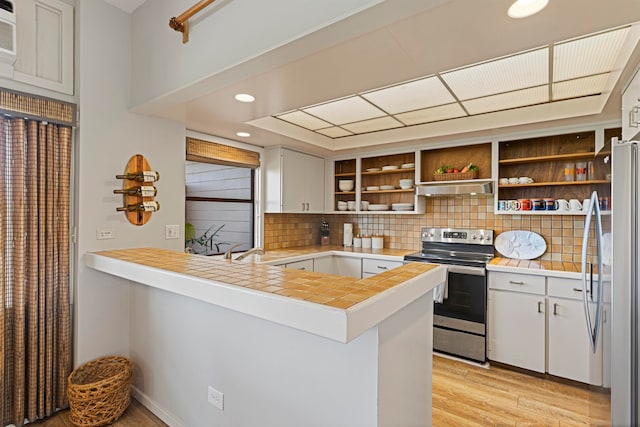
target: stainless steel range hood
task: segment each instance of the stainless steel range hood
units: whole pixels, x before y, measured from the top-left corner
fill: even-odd
[[[493,180],[466,180],[464,181],[434,182],[422,183],[417,184],[415,188],[415,194],[425,196],[440,196],[463,195],[493,194]]]

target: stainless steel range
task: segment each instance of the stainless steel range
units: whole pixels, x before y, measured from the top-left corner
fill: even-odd
[[[493,230],[437,228],[423,228],[421,232],[422,251],[404,257],[404,262],[427,262],[447,265],[447,283],[439,289],[434,290],[434,321],[433,342],[434,350],[480,362],[486,362],[486,333],[487,293],[486,264],[494,255]]]

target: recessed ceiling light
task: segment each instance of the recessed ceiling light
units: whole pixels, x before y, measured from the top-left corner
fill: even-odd
[[[249,94],[236,94],[235,97],[236,100],[242,102],[246,102],[246,103],[255,101],[255,97]]]
[[[527,17],[539,12],[547,6],[549,0],[516,0],[510,7],[507,12],[509,17],[517,19]]]
[[[250,133],[246,132],[237,132],[236,135],[240,137],[247,138],[245,137],[250,137],[251,135]]]

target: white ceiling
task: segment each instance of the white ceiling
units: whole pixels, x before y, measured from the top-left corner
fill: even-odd
[[[588,83],[605,85],[605,92],[601,98],[591,96],[559,102],[552,107],[547,103],[495,113],[483,113],[501,106],[517,105],[520,94],[506,93],[470,105],[479,115],[463,118],[464,112],[454,101],[448,103],[448,93],[441,93],[435,108],[428,108],[430,117],[450,118],[439,122],[406,126],[399,122],[397,129],[375,131],[387,127],[395,127],[394,118],[376,113],[373,105],[360,106],[362,99],[353,95],[490,60],[541,48],[548,45],[640,21],[639,0],[613,0],[613,4],[599,0],[551,0],[546,9],[532,17],[516,20],[507,17],[506,12],[512,0],[449,0],[439,6],[323,50],[310,50],[307,56],[271,69],[264,69],[259,58],[237,66],[251,70],[252,78],[232,80],[233,68],[220,77],[228,82],[217,90],[193,97],[189,101],[156,111],[155,115],[183,122],[188,129],[263,146],[275,144],[302,146],[326,152],[419,139],[428,142],[444,135],[473,136],[508,130],[532,128],[542,121],[546,127],[584,120],[611,120],[620,117],[620,91],[640,60],[640,48],[636,44],[623,46],[623,50],[630,59],[627,63],[616,62],[612,80]],[[315,129],[327,128],[323,135],[271,117],[277,114],[319,104],[343,97],[350,118],[335,118],[332,111],[323,111],[321,117],[331,117],[340,122],[357,122],[359,117],[374,118],[348,126],[329,128],[322,121],[307,117],[296,117]],[[430,104],[417,97],[407,101],[413,110],[397,118],[408,124],[424,122],[424,109]],[[553,87],[554,93],[570,95],[581,89],[573,83]],[[236,93],[250,93],[256,97],[255,103],[247,104],[233,100]],[[550,90],[538,91],[531,87],[524,95],[534,100],[546,96]],[[553,73],[559,73],[558,80],[569,78],[570,69],[554,68]],[[357,16],[333,25],[357,25]],[[245,139],[235,136],[238,131],[250,131],[251,137]],[[290,46],[286,45],[265,55],[276,55]],[[465,88],[471,98],[477,88],[472,85]],[[347,132],[373,132],[342,137]],[[333,31],[331,26],[318,31]]]

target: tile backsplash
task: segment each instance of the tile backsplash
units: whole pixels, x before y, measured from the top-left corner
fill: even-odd
[[[389,248],[417,250],[421,247],[419,235],[422,227],[484,228],[494,230],[496,236],[503,232],[513,230],[524,230],[536,232],[543,237],[547,245],[547,250],[540,259],[546,260],[580,262],[582,239],[585,217],[566,215],[494,215],[493,196],[459,196],[457,197],[427,198],[426,213],[419,215],[401,215],[387,214],[383,215],[361,214],[265,214],[264,246],[267,250],[319,244],[321,221],[327,221],[330,225],[330,237],[332,245],[343,245],[343,223],[353,223],[354,234],[376,234],[384,236],[384,246]],[[602,221],[607,224],[611,217],[605,216]]]

